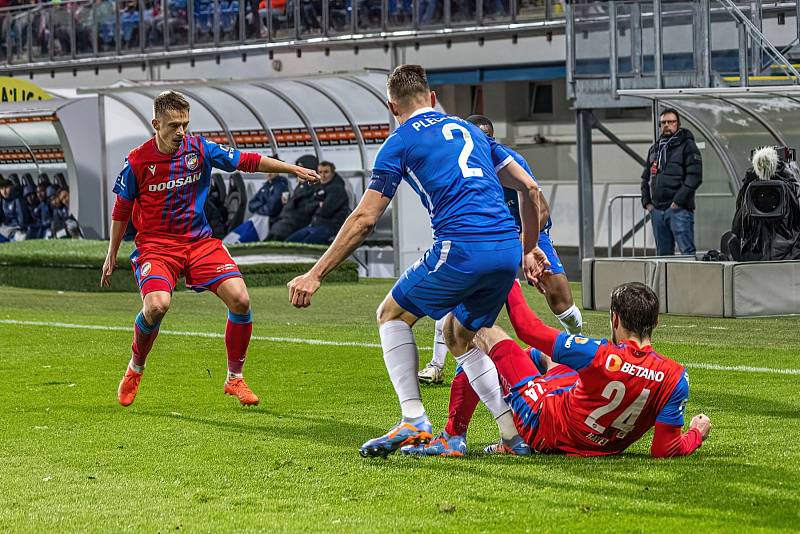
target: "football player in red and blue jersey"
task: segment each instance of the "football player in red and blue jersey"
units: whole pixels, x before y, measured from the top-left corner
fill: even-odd
[[[242,405],[256,405],[260,401],[243,380],[242,371],[252,331],[252,318],[248,291],[238,267],[220,240],[211,237],[212,232],[204,213],[204,206],[209,190],[212,167],[227,171],[291,173],[303,180],[319,181],[317,172],[252,153],[247,153],[211,142],[201,136],[188,134],[189,103],[179,92],[166,91],[154,98],[154,137],[130,152],[114,186],[117,197],[113,210],[108,253],[103,267],[101,285],[107,285],[116,265],[116,256],[130,218],[138,231],[135,240],[136,248],[131,256],[132,269],[141,293],[143,308],[135,318],[131,360],[118,389],[118,400],[124,406],[130,405],[135,399],[148,355],[158,333],[160,323],[170,306],[172,293],[180,276],[185,276],[186,286],[197,291],[212,290],[229,309],[225,336],[228,364],[228,373],[223,392],[237,397]]]
[[[518,431],[534,451],[581,456],[618,455],[640,438],[651,428],[655,427],[651,449],[653,457],[687,456],[699,448],[710,432],[711,420],[702,413],[694,417],[687,432],[682,434],[685,406],[689,396],[688,376],[683,366],[653,350],[650,338],[658,320],[659,299],[651,289],[641,283],[627,283],[616,288],[611,295],[611,341],[567,334],[543,324],[527,304],[518,283],[514,285],[507,301],[508,313],[517,336],[532,347],[526,352],[499,327],[481,330],[476,337],[476,345],[489,353],[495,363],[508,394],[506,398],[512,408]],[[450,419],[441,440],[403,452],[423,456],[461,456],[466,449],[461,446],[461,454],[453,454],[463,441],[467,425],[477,403],[475,394],[467,391],[451,400]]]

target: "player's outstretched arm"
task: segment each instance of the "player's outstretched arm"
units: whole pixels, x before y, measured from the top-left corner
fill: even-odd
[[[656,422],[651,449],[651,455],[655,458],[663,458],[679,456],[687,456],[699,448],[709,435],[712,426],[709,418],[704,414],[700,414],[692,418],[689,430],[685,433],[681,433],[681,427]]]
[[[545,274],[546,269],[549,264],[545,254],[538,247],[538,241],[540,229],[540,208],[539,204],[540,190],[534,179],[516,162],[512,161],[497,172],[501,182],[506,187],[517,190],[520,203],[520,215],[522,230],[523,254],[523,269],[529,282],[539,287],[540,278]]]
[[[372,231],[391,200],[392,199],[375,190],[368,189],[364,194],[359,204],[347,219],[331,245],[323,255],[307,273],[297,277],[288,283],[290,298],[291,303],[297,308],[308,307],[311,303],[311,297],[316,292],[325,276],[350,256]]]
[[[264,156],[261,156],[258,165],[258,172],[267,173],[287,173],[294,174],[299,179],[313,183],[319,182],[320,178],[316,170],[309,169],[299,166],[280,161],[276,159]]]

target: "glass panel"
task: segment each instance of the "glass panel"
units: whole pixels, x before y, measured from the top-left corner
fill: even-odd
[[[10,34],[12,15],[7,11],[0,13],[0,61],[4,62],[8,61],[9,40],[9,32]]]
[[[213,0],[192,0],[194,11],[194,44],[199,45],[206,44],[214,42],[214,10],[215,8]]]
[[[418,24],[422,27],[442,24],[444,13],[443,0],[419,0],[418,17]]]
[[[607,16],[607,6],[602,4],[575,4],[574,8],[575,20],[575,51],[576,73],[578,77],[589,77],[597,75],[607,76],[610,70],[609,65],[610,36],[608,19],[599,19],[597,18]]]
[[[477,0],[450,0],[451,20],[451,24],[474,23],[476,18]]]
[[[226,42],[239,41],[240,35],[239,31],[240,17],[240,4],[239,0],[219,0],[219,38],[221,42]]]
[[[654,56],[655,50],[655,34],[653,18],[653,6],[652,2],[642,2],[640,8],[640,25],[642,33],[641,51],[642,55],[642,70],[643,74],[654,74],[654,70],[655,60]]]
[[[167,7],[168,45],[171,47],[180,47],[188,44],[188,5],[187,0],[167,0]]]
[[[483,0],[483,16],[484,22],[495,22],[510,19],[510,0]]]
[[[72,53],[71,26],[71,21],[77,11],[77,6],[73,4],[62,4],[52,4],[50,17],[52,22],[53,42],[53,58],[60,58],[70,57]]]
[[[140,50],[140,16],[138,0],[118,0],[120,28],[121,48],[124,51]]]
[[[95,18],[93,14],[94,7],[92,3],[81,3],[76,6],[74,18],[75,18],[76,50],[76,55],[89,55],[94,54],[93,41],[93,36],[94,32],[93,25]]]
[[[630,5],[622,4],[616,4],[617,26],[617,51],[618,73],[622,75],[632,73],[631,50],[631,42],[632,36],[630,19],[631,15]]]
[[[28,48],[30,45],[28,31],[29,21],[28,17],[29,13],[25,11],[20,12],[16,12],[11,15],[12,19],[11,26],[11,61],[15,63],[28,62]]]
[[[358,8],[358,27],[359,31],[370,30],[377,30],[382,28],[382,2],[379,0],[358,0],[357,4]],[[408,0],[409,12],[408,10],[408,25],[411,21],[411,0]],[[404,0],[397,0],[402,2]]]
[[[300,0],[300,31],[304,36],[319,35],[322,29],[321,23],[322,19],[322,4],[321,0]]]
[[[294,0],[264,0],[272,7],[268,16],[265,12],[265,17],[270,16],[272,27],[272,39],[285,39],[295,37],[294,18]]]
[[[112,52],[116,50],[116,20],[115,5],[113,0],[98,0],[94,6],[94,16],[97,34],[97,44],[99,53],[108,52]]]
[[[49,37],[50,33],[49,24],[49,20],[50,10],[45,7],[33,8],[30,13],[31,33],[32,46],[31,48],[33,61],[38,61],[47,60],[49,57]]]
[[[410,26],[412,22],[412,0],[388,0],[387,6],[388,12],[388,29],[392,30]],[[361,5],[368,5],[373,3],[369,0],[359,0],[359,9],[362,9]]]
[[[662,2],[662,17],[663,35],[662,42],[664,71],[694,71],[694,53],[693,55],[694,32],[693,28],[694,6],[692,2]]]
[[[164,41],[163,36],[164,21],[162,0],[144,0],[144,4],[143,23],[142,28],[144,32],[145,44],[145,49],[163,48]]]
[[[546,17],[546,0],[519,0],[517,8],[517,20],[521,21],[534,20],[544,20]],[[560,2],[554,0],[552,3],[554,14],[553,12],[554,17],[563,17],[563,8]],[[558,9],[558,13],[554,12]]]
[[[352,5],[351,0],[329,0],[329,34],[346,34],[351,32],[352,28]]]
[[[267,37],[266,8],[266,0],[244,0],[243,4],[245,11],[245,39],[250,40],[255,40]]]

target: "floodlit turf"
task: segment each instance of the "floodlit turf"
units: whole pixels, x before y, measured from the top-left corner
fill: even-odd
[[[470,455],[464,459],[360,458],[358,445],[382,433],[398,419],[399,410],[378,348],[319,345],[253,340],[245,371],[251,387],[263,398],[260,407],[246,409],[222,393],[225,365],[223,339],[162,334],[157,341],[135,403],[127,409],[116,404],[116,389],[129,357],[130,332],[12,324],[8,320],[128,327],[138,308],[137,296],[131,294],[85,294],[0,288],[0,517],[0,531],[336,531],[436,532],[646,531],[751,531],[800,528],[800,375],[690,368],[692,394],[687,413],[707,412],[715,424],[710,440],[691,458],[655,461],[648,458],[650,434],[619,458],[586,459],[537,456],[531,459],[487,457],[479,452],[497,433],[486,409],[479,409],[469,436]],[[684,363],[800,370],[800,318],[719,320],[664,316],[656,335],[656,348]],[[252,289],[256,336],[378,343],[373,311],[391,285],[388,281],[324,286],[310,309],[297,312],[288,305],[285,288]],[[222,333],[225,309],[213,296],[178,292],[162,329]],[[448,387],[432,387],[423,389],[427,410],[439,429],[446,418]],[[599,336],[606,334],[607,314],[585,313],[588,334]],[[420,345],[431,346],[433,323],[426,319],[415,328]],[[539,295],[526,289],[529,300],[549,324],[556,325]]]

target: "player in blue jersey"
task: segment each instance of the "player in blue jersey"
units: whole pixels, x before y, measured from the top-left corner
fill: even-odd
[[[540,199],[540,231],[538,245],[546,254],[550,263],[550,270],[553,274],[544,278],[542,282],[542,288],[549,306],[567,332],[571,334],[580,334],[582,327],[582,315],[574,301],[566,274],[552,242],[550,232],[552,225],[549,206],[543,195]],[[418,374],[421,383],[438,384],[443,383],[443,371],[447,350],[443,337],[442,330],[444,319],[436,321],[432,359]],[[518,192],[509,188],[504,188],[505,201],[517,224],[517,228],[521,230],[519,213]],[[494,139],[494,130],[492,122],[487,117],[480,115],[473,115],[465,119],[479,128],[490,138]],[[500,145],[535,180],[535,176],[522,156],[505,145]],[[503,162],[494,160],[494,164],[498,165]]]
[[[471,346],[476,330],[493,324],[514,281],[521,261],[527,280],[537,284],[547,265],[546,255],[536,246],[539,232],[539,190],[535,182],[499,145],[465,120],[434,111],[435,94],[430,91],[423,67],[405,64],[394,69],[387,82],[388,106],[400,125],[387,139],[376,156],[369,188],[326,252],[309,272],[288,283],[293,306],[308,307],[323,278],[364,242],[386,208],[403,179],[417,192],[430,214],[435,242],[419,261],[405,271],[377,311],[384,361],[401,405],[402,420],[384,435],[369,441],[360,447],[362,456],[385,456],[408,444],[418,444],[432,439],[432,426],[423,408],[417,376],[419,357],[411,326],[424,315],[437,319],[449,315],[443,330],[449,349],[464,370],[476,392],[496,418],[504,445],[520,453],[530,452],[515,430],[510,409],[503,399],[496,370],[488,355]],[[522,247],[513,218],[504,205],[502,184],[521,192]],[[493,152],[504,164],[496,168],[492,163]]]

